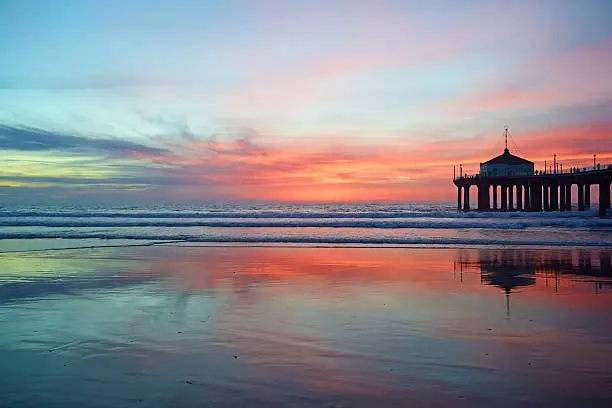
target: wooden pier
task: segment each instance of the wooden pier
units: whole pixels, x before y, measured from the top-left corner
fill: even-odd
[[[470,187],[475,186],[478,191],[477,209],[481,211],[572,211],[572,186],[577,185],[577,210],[582,211],[591,207],[591,186],[598,186],[599,192],[599,216],[605,217],[611,205],[611,198],[610,189],[612,181],[612,166],[601,167],[599,166],[586,170],[561,173],[556,172],[525,175],[487,176],[479,174],[473,175],[462,174],[454,179],[454,184],[458,187],[457,205],[458,211],[470,211]],[[498,189],[500,193],[498,198]]]

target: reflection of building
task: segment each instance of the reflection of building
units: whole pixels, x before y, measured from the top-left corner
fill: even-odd
[[[521,259],[514,257],[514,252],[501,250],[496,253],[490,253],[493,251],[479,251],[481,278],[482,283],[498,287],[503,290],[506,296],[506,314],[510,317],[510,295],[514,288],[534,285],[536,281],[535,277],[536,269],[533,265],[523,263]]]
[[[535,285],[535,268],[531,267],[515,267],[510,264],[503,263],[501,264],[481,264],[481,282],[490,285],[503,289],[507,294],[511,293],[514,288],[532,285]]]
[[[476,268],[480,271],[481,283],[497,287],[503,290],[506,296],[507,313],[510,313],[510,294],[518,288],[535,285],[537,278],[545,279],[547,287],[549,277],[554,278],[554,290],[559,291],[559,278],[565,276],[573,281],[594,282],[596,294],[605,286],[612,286],[612,251],[605,249],[564,249],[542,250],[518,249],[514,250],[483,249],[479,250],[459,250],[456,263],[460,264],[460,269]]]

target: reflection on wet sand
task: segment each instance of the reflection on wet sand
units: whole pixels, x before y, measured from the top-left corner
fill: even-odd
[[[33,296],[57,293],[69,293],[87,288],[99,288],[138,284],[161,279],[176,284],[175,289],[200,290],[231,286],[237,292],[248,292],[254,285],[286,281],[293,283],[315,279],[330,283],[332,288],[341,284],[349,285],[380,282],[408,282],[429,285],[453,286],[453,282],[446,279],[439,274],[452,268],[454,279],[463,280],[463,273],[479,273],[481,283],[498,287],[510,294],[518,288],[535,285],[537,279],[542,279],[558,292],[561,282],[589,283],[595,295],[612,283],[612,250],[606,249],[459,249],[455,250],[342,248],[190,248],[139,248],[55,251],[39,254],[6,254],[0,257],[0,284],[0,300],[7,300],[9,284],[28,284],[30,292],[24,291],[23,296]],[[32,290],[38,284],[38,290]]]
[[[57,251],[35,254],[6,254],[0,257],[0,357],[1,393],[12,407],[94,405],[89,396],[98,395],[95,405],[130,406],[138,402],[148,406],[357,406],[605,406],[612,401],[612,392],[607,388],[612,351],[610,249],[537,250],[533,249],[249,248],[153,247],[149,248],[102,248],[84,251]]]
[[[506,313],[510,316],[511,293],[519,288],[536,285],[537,278],[543,278],[546,287],[553,286],[555,293],[559,293],[561,281],[575,283],[580,282],[592,284],[593,293],[598,294],[602,291],[604,286],[612,286],[612,278],[611,251],[606,249],[594,249],[532,250],[524,249],[520,250],[502,249],[480,249],[478,250],[459,250],[454,265],[455,275],[458,266],[462,275],[464,270],[480,270],[481,283],[497,287],[503,290],[506,296]]]
[[[513,289],[536,284],[536,278],[543,278],[548,286],[549,280],[553,280],[555,292],[559,292],[561,281],[581,282],[590,283],[595,294],[599,293],[605,286],[612,286],[612,250],[606,249],[540,250],[504,250],[480,249],[476,251],[459,251],[455,265],[455,270],[458,264],[461,269],[476,268],[480,270],[483,283],[499,287],[507,293],[511,293]]]

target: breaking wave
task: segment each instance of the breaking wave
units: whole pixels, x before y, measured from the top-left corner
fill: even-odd
[[[473,228],[512,229],[523,229],[531,227],[597,228],[602,227],[612,227],[612,220],[595,218],[589,219],[530,218],[516,219],[499,219],[495,220],[479,219],[470,220],[449,218],[412,220],[398,219],[338,219],[333,217],[325,219],[274,219],[256,220],[252,219],[232,220],[163,220],[123,219],[119,221],[112,219],[83,220],[61,219],[34,219],[22,218],[0,219],[0,227],[39,227],[62,228],[82,228],[105,227],[109,228],[138,227],[176,228],[199,227],[228,228],[357,228],[390,229],[413,228],[426,229],[469,229]]]
[[[472,212],[460,213],[448,211],[404,211],[400,210],[392,211],[257,211],[140,211],[22,211],[0,210],[0,218],[30,217],[47,218],[119,218],[146,219],[150,218],[169,219],[183,218],[188,219],[229,218],[262,219],[344,219],[351,218],[358,219],[429,218],[485,219],[512,218],[555,218],[559,217],[566,218],[582,218],[596,214],[595,210],[583,212],[543,212],[539,213],[517,212]]]
[[[0,208],[0,252],[38,245],[38,241],[48,240],[40,245],[45,248],[66,245],[73,240],[105,245],[130,240],[136,244],[151,242],[230,244],[249,245],[253,244],[411,246],[445,245],[450,246],[477,245],[588,246],[601,246],[612,247],[612,220],[594,217],[596,211],[559,213],[483,212],[458,213],[453,206],[439,205],[262,205],[236,205],[192,206],[188,207],[78,208],[24,207]]]

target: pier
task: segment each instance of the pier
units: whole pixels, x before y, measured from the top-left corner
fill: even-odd
[[[599,194],[599,217],[605,217],[611,206],[612,165],[603,166],[594,162],[592,167],[584,168],[559,169],[557,161],[544,171],[535,171],[532,162],[510,154],[507,145],[508,130],[506,128],[506,147],[503,154],[481,164],[479,173],[471,175],[464,173],[461,167],[459,175],[455,175],[453,181],[457,188],[457,207],[459,211],[470,211],[470,187],[477,187],[477,211],[572,211],[574,200],[572,195],[573,185],[577,186],[576,208],[579,212],[591,208],[591,186],[597,186]]]
[[[481,211],[571,211],[573,207],[572,185],[577,185],[577,210],[582,211],[591,208],[591,186],[597,186],[599,190],[599,216],[604,217],[611,206],[611,198],[610,189],[612,181],[612,166],[601,169],[588,170],[580,173],[540,174],[516,176],[496,176],[464,175],[454,179],[454,183],[458,190],[457,203],[459,211],[470,211],[470,187],[477,187],[477,209]]]

